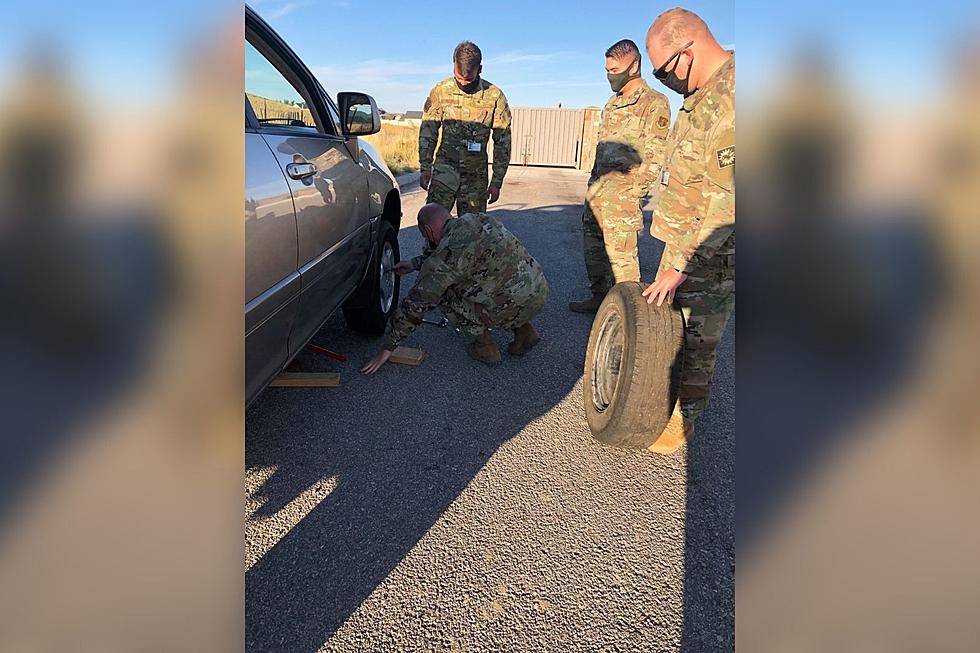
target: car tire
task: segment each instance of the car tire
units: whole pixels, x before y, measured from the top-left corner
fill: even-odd
[[[583,394],[587,421],[594,438],[605,444],[628,449],[646,449],[659,438],[669,419],[678,395],[684,340],[684,324],[682,315],[675,305],[648,304],[642,294],[643,286],[637,282],[621,282],[610,291],[598,309],[589,338],[583,382]]]
[[[343,306],[344,317],[349,327],[358,332],[373,335],[383,334],[388,320],[398,305],[400,286],[400,277],[394,272],[394,266],[399,260],[399,248],[396,230],[389,222],[382,220],[367,274],[357,289]]]

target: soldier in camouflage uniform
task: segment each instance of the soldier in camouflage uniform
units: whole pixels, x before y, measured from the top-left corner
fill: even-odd
[[[680,447],[693,430],[694,420],[706,407],[715,363],[715,352],[735,303],[735,68],[734,53],[721,48],[703,21],[693,13],[677,7],[657,17],[647,34],[647,48],[657,79],[686,98],[669,137],[666,166],[663,173],[651,230],[652,235],[666,243],[656,279],[644,292],[648,302],[676,301],[685,316],[685,346],[678,406],[659,439],[649,449],[667,453]]]
[[[642,227],[641,204],[649,189],[657,183],[663,163],[670,120],[669,103],[664,95],[651,89],[641,77],[641,55],[635,43],[628,39],[617,42],[606,51],[607,76],[614,93],[603,109],[594,166],[589,180],[583,217],[583,238],[585,263],[592,294],[590,299],[569,304],[570,310],[586,313],[596,312],[604,297],[615,283],[640,280],[637,234]]]
[[[531,350],[540,340],[530,321],[543,307],[549,296],[549,287],[540,266],[517,238],[487,213],[469,213],[453,220],[445,207],[431,202],[419,212],[419,227],[426,239],[432,243],[432,251],[421,263],[418,279],[393,316],[386,330],[384,350],[361,370],[371,374],[383,365],[396,347],[414,332],[428,310],[438,306],[452,323],[471,339],[467,352],[474,358],[485,363],[500,362],[500,351],[488,328],[513,330],[514,340],[508,348],[510,354],[520,356]],[[395,267],[396,272],[403,274],[413,269],[415,264],[406,260]]]
[[[478,47],[468,41],[458,45],[454,53],[454,76],[438,83],[431,91],[425,103],[419,138],[420,186],[428,191],[427,202],[436,202],[450,210],[456,205],[458,215],[486,211],[488,202],[492,204],[497,200],[511,157],[511,113],[505,96],[499,88],[480,77],[482,56]],[[492,130],[494,158],[492,178],[488,179],[488,163],[487,146]],[[439,142],[440,128],[443,136]]]

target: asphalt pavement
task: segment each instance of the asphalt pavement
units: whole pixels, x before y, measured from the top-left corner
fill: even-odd
[[[380,349],[381,341],[352,333],[339,315],[329,321],[312,342],[350,357],[345,364],[304,351],[296,360],[297,370],[340,372],[339,388],[268,388],[246,415],[246,648],[250,651],[563,651],[734,651],[735,477],[734,319],[720,347],[712,399],[691,443],[669,457],[610,448],[593,441],[584,418],[581,377],[592,316],[569,313],[567,303],[588,295],[581,249],[581,217],[587,174],[569,170],[511,167],[494,213],[544,266],[552,299],[534,323],[543,340],[527,357],[513,358],[504,351],[511,334],[495,332],[505,359],[491,368],[468,358],[463,337],[452,329],[424,324],[405,345],[423,348],[429,357],[418,367],[389,364],[371,378],[356,370]],[[414,216],[425,198],[406,185],[400,245],[404,259],[422,251]],[[652,280],[662,246],[644,230],[639,241],[643,280]],[[402,279],[403,297],[415,279],[411,274]]]

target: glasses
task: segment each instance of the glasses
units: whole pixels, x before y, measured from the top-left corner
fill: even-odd
[[[693,40],[687,43],[674,52],[663,64],[654,71],[654,76],[659,80],[663,80],[668,74],[666,70],[667,66],[674,60],[678,58],[683,51],[693,45]]]

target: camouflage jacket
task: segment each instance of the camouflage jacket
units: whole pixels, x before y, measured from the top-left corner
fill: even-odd
[[[442,239],[422,266],[415,284],[394,314],[385,334],[385,348],[392,351],[419,326],[426,312],[448,298],[475,304],[487,315],[487,326],[492,325],[494,313],[548,292],[548,285],[540,266],[518,239],[494,218],[485,213],[471,214],[447,221]]]
[[[712,75],[705,85],[687,98],[680,110],[668,143],[667,169],[662,176],[651,232],[653,236],[665,242],[664,260],[677,270],[688,271],[692,262],[704,264],[715,256],[734,256],[735,200],[734,166],[735,158],[735,54]]]
[[[590,195],[604,193],[641,198],[657,183],[664,163],[670,120],[670,109],[666,96],[650,88],[644,80],[640,80],[637,89],[627,95],[614,94],[605,105],[599,130],[595,161],[589,182]]]
[[[501,187],[511,156],[511,113],[505,96],[499,88],[481,78],[478,91],[468,94],[459,89],[453,77],[438,83],[431,91],[425,103],[419,138],[419,158],[421,171],[432,170],[434,179],[453,189],[459,187],[462,178],[467,177],[486,183],[488,161],[487,146],[492,130],[494,155],[492,179],[490,185]],[[442,131],[442,140],[439,144],[440,127]]]

